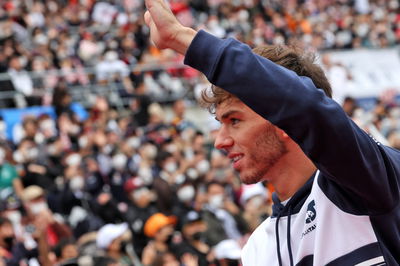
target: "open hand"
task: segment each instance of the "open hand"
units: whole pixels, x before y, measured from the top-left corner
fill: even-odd
[[[144,16],[146,23],[150,28],[151,39],[156,46],[160,49],[170,48],[181,54],[185,54],[188,47],[196,34],[197,32],[190,28],[183,26],[177,19],[172,12],[168,4],[163,0],[145,0],[147,10]]]

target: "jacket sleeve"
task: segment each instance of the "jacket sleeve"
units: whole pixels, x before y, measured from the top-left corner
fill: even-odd
[[[337,103],[325,95],[321,89],[317,89],[308,77],[299,76],[294,72],[289,70],[253,53],[249,47],[233,39],[221,40],[201,30],[191,44],[186,54],[185,63],[197,69],[205,74],[211,83],[224,89],[235,95],[257,113],[286,132],[301,147],[304,152],[315,164],[324,176],[345,190],[362,198],[367,209],[373,212],[388,212],[399,202],[400,152],[384,146],[377,142],[362,130],[348,117]]]

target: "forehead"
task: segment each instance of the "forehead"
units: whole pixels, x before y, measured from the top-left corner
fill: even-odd
[[[248,111],[253,112],[249,107],[242,102],[242,101],[235,97],[231,97],[216,105],[216,110],[215,108],[216,119],[219,120],[227,113],[233,111],[241,113],[241,112],[245,113],[250,112]]]

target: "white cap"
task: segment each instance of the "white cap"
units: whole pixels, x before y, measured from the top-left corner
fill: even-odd
[[[233,260],[240,259],[241,255],[241,249],[237,241],[231,239],[227,239],[220,242],[216,245],[214,249],[215,255],[217,259],[231,259]]]
[[[243,191],[240,198],[240,202],[242,206],[244,206],[247,200],[248,200],[253,197],[258,195],[263,197],[265,199],[269,196],[268,193],[267,189],[260,183],[255,183],[257,184],[243,185]]]
[[[122,235],[127,231],[128,227],[127,223],[123,223],[121,224],[107,224],[100,228],[97,234],[96,240],[96,244],[98,248],[105,249],[107,249],[112,242],[114,240]]]

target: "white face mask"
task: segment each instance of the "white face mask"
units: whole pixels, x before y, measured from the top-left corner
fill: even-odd
[[[144,187],[143,188],[137,189],[132,192],[131,191],[131,196],[136,200],[138,200],[142,198],[144,196],[148,195],[149,192],[150,194],[150,190],[148,188]]]
[[[192,180],[196,180],[198,178],[199,174],[197,170],[193,168],[189,168],[188,170],[187,168],[186,175]]]
[[[150,185],[153,181],[153,177],[151,169],[147,167],[141,167],[138,172],[138,174],[143,181],[146,185]]]
[[[6,156],[5,150],[1,148],[0,151],[0,165],[2,165],[4,163],[5,159],[5,154]]]
[[[85,181],[83,177],[81,176],[76,176],[72,178],[69,183],[70,189],[73,191],[81,191],[83,188],[85,184]]]
[[[43,120],[40,124],[40,126],[39,124],[40,129],[45,130],[53,130],[55,127],[55,123],[50,119],[45,119],[47,120]]]
[[[6,129],[6,123],[4,121],[0,121],[0,132],[4,132]]]
[[[117,170],[123,170],[126,166],[127,161],[127,157],[124,154],[120,153],[121,154],[116,154],[112,159],[112,163],[113,167]]]
[[[142,152],[144,152],[144,157],[145,155],[146,159],[154,159],[157,155],[157,148],[153,145],[148,145],[143,149],[146,149]]]
[[[169,172],[167,173],[172,173],[176,171],[177,169],[177,164],[174,162],[168,162],[164,167],[165,171]]]
[[[7,211],[6,216],[13,224],[14,225],[19,225],[21,220],[22,215],[21,215],[20,211],[16,210],[12,210],[14,211]]]
[[[31,203],[30,205],[30,209],[33,214],[36,215],[43,211],[48,209],[48,206],[46,202],[42,201],[43,202]]]
[[[66,160],[66,164],[69,166],[78,166],[81,162],[81,156],[78,154],[77,153],[70,155]]]
[[[252,198],[248,200],[247,204],[251,206],[256,209],[257,209],[262,206],[262,205],[264,202],[264,200],[262,196],[256,196],[252,197]]]
[[[193,186],[184,186],[184,187],[178,190],[177,195],[178,199],[183,202],[191,201],[194,197],[195,193],[195,190]]]
[[[196,168],[198,171],[200,175],[204,175],[205,174],[209,171],[210,167],[210,164],[208,160],[201,160],[201,161],[197,163]]]
[[[215,195],[211,197],[210,197],[208,202],[211,207],[215,209],[219,209],[222,208],[224,199],[224,195],[222,194],[218,194],[220,195]]]
[[[88,138],[85,136],[83,136],[78,139],[78,143],[80,148],[83,148],[87,146],[89,142]]]
[[[34,147],[32,149],[31,147],[28,151],[27,155],[28,159],[33,160],[37,158],[39,154],[39,152],[38,148]]]
[[[127,142],[128,146],[132,147],[132,148],[136,149],[140,147],[141,143],[140,139],[136,137],[132,137],[128,139]]]

